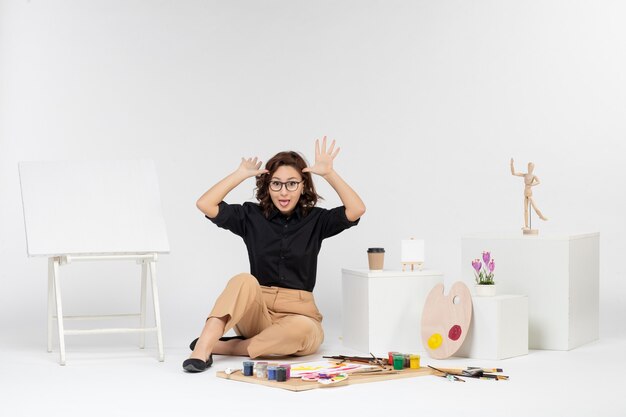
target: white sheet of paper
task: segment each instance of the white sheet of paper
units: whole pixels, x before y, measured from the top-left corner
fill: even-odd
[[[333,373],[341,371],[349,373],[359,370],[374,369],[378,367],[369,364],[353,363],[344,364],[344,366],[338,366],[339,362],[331,360],[322,360],[318,361],[295,363],[291,363],[291,370],[290,374],[292,378],[298,378],[308,374],[317,373]]]
[[[121,160],[117,161],[66,161],[20,162],[19,167],[27,242],[28,256],[48,256],[88,254],[169,253],[169,245],[162,210],[156,169],[152,160]]]

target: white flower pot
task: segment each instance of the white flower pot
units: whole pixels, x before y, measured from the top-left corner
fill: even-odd
[[[476,296],[487,297],[491,297],[496,295],[496,288],[495,284],[493,285],[474,285],[475,290],[475,294]]]

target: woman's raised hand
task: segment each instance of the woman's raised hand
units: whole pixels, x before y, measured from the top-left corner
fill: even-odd
[[[265,169],[260,169],[263,161],[259,161],[257,157],[251,158],[246,158],[241,157],[241,163],[237,171],[243,174],[246,178],[264,174],[269,171]]]
[[[322,142],[321,149],[319,139],[316,140],[315,145],[315,160],[314,165],[303,169],[303,172],[310,172],[321,176],[325,176],[333,171],[333,161],[340,151],[339,147],[335,148],[335,140],[332,141],[329,148],[327,150],[327,137],[324,135]]]

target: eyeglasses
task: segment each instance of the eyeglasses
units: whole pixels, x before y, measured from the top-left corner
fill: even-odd
[[[304,180],[298,181],[291,181],[283,182],[277,181],[273,180],[275,181],[270,181],[269,186],[270,190],[274,191],[275,192],[281,191],[283,186],[284,185],[287,191],[296,191],[298,188],[300,184],[304,182]]]

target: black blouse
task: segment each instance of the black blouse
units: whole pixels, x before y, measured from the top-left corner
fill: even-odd
[[[352,222],[347,219],[344,205],[329,210],[317,207],[312,208],[304,218],[299,207],[287,218],[275,209],[267,219],[258,204],[247,202],[242,205],[220,202],[218,215],[214,218],[206,217],[219,227],[226,229],[242,237],[247,247],[250,265],[250,273],[255,276],[261,285],[282,287],[309,291],[313,291],[316,281],[317,259],[323,239],[333,236],[357,224],[360,219]]]

